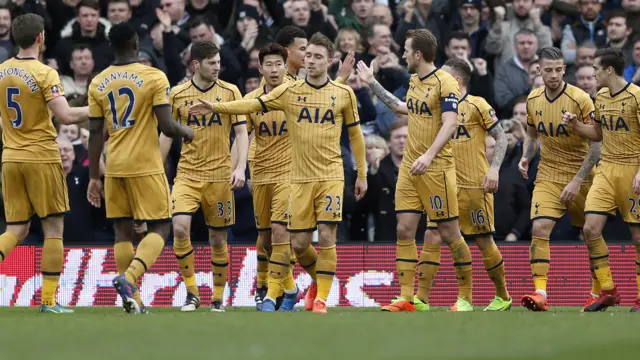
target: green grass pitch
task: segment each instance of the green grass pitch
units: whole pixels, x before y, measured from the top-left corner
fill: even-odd
[[[628,307],[610,309],[602,313],[580,314],[578,308],[555,308],[549,313],[532,313],[517,307],[506,313],[446,313],[443,308],[427,313],[383,313],[376,309],[330,308],[328,315],[316,315],[308,312],[263,314],[247,308],[227,308],[227,313],[210,313],[206,307],[195,313],[181,313],[178,309],[152,308],[152,314],[136,316],[125,314],[118,308],[79,308],[75,314],[63,315],[41,314],[34,308],[0,308],[0,359],[41,360],[183,360],[202,359],[225,360],[242,359],[313,360],[444,359],[448,360],[477,359],[551,359],[566,360],[609,359],[613,360],[640,358],[640,314],[628,313]]]

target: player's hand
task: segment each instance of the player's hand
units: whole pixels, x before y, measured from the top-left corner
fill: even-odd
[[[97,208],[101,207],[102,198],[104,197],[103,186],[102,181],[98,179],[90,179],[88,186],[87,197],[90,204]]]
[[[238,168],[236,168],[233,172],[231,176],[230,185],[231,183],[232,190],[238,190],[243,188],[245,184],[245,173],[244,169]]]
[[[187,126],[183,126],[183,130],[184,132],[182,137],[185,144],[186,143],[187,144],[192,142],[194,137],[194,133],[192,128]]]
[[[518,168],[522,176],[525,180],[528,180],[529,179],[528,172],[529,166],[529,162],[526,158],[522,157],[518,165]]]
[[[352,50],[345,58],[344,61],[339,61],[339,69],[337,75],[346,81],[350,76],[353,71],[355,63],[355,54]]]
[[[189,107],[189,114],[199,116],[206,115],[213,112],[214,111],[213,107],[213,103],[210,102],[206,100],[200,99],[198,99],[198,103],[194,104]]]
[[[572,129],[574,127],[576,119],[577,119],[577,115],[569,112],[565,112],[562,117],[562,124],[570,129]]]
[[[505,241],[510,242],[514,242],[518,240],[518,236],[514,233],[510,233],[506,235],[505,240]]]
[[[433,159],[423,154],[414,162],[411,168],[410,173],[412,176],[416,176],[424,174],[428,169],[431,164]]]
[[[490,168],[490,169],[486,174],[483,180],[482,185],[486,193],[494,193],[496,192],[498,188],[499,178],[499,170],[496,168]]]
[[[371,62],[370,66],[367,66],[362,60],[358,62],[357,66],[358,74],[361,80],[367,84],[370,85],[375,81],[374,75],[375,59]]]
[[[633,181],[633,189],[635,193],[635,195],[640,196],[640,170],[636,175]]]
[[[133,225],[133,229],[136,234],[144,234],[148,231],[147,224],[146,222],[140,222],[134,221]]]
[[[355,197],[357,201],[360,201],[365,195],[368,188],[368,184],[366,179],[357,179],[355,185]]]
[[[575,199],[577,194],[580,190],[581,182],[576,180],[572,180],[569,184],[565,186],[565,187],[561,193],[560,198],[560,202],[567,206],[569,206]]]

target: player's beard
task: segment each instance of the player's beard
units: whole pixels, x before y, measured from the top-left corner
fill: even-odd
[[[410,74],[414,74],[416,71],[416,65],[413,63],[411,63],[407,62],[407,67],[408,71]]]

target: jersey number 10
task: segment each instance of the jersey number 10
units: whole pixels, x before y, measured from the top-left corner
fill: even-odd
[[[116,105],[116,99],[115,90],[108,93],[107,96],[109,100],[110,105],[110,109],[112,116],[113,130],[125,129],[135,126],[135,119],[130,118],[133,108],[135,105],[135,97],[134,93],[131,88],[127,87],[122,87],[117,89],[117,93],[118,97],[126,96],[128,98],[127,101],[125,112],[122,118],[119,121],[118,117]]]

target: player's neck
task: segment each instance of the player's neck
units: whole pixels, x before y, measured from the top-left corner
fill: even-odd
[[[137,50],[135,53],[125,54],[118,56],[117,54],[115,57],[114,65],[127,64],[134,63],[138,61]]]
[[[552,90],[547,87],[545,87],[545,91],[549,99],[554,99],[563,91],[565,86],[565,82],[563,81],[562,81],[557,89],[553,90]]]
[[[282,85],[282,81],[280,84],[277,84],[273,86],[269,85],[271,84],[265,83],[264,87],[265,93],[266,94],[270,93],[272,90],[281,85]]]
[[[433,72],[436,68],[434,64],[435,63],[429,62],[431,63],[425,62],[420,64],[419,63],[416,73],[420,79],[422,79]]]
[[[308,83],[316,87],[320,87],[324,85],[328,82],[328,77],[327,73],[325,73],[321,75],[316,77],[313,77],[307,74],[306,79],[307,83]]]
[[[460,99],[464,98],[467,94],[467,88],[462,86],[459,86],[460,95]]]
[[[34,46],[34,47],[29,48],[25,49],[20,49],[17,55],[15,56],[18,58],[29,58],[38,59],[40,54],[39,47]]]
[[[297,66],[293,64],[288,62],[287,65],[287,72],[295,78],[295,76],[296,78],[300,68]]]
[[[211,87],[215,82],[215,80],[212,82],[207,81],[203,80],[197,72],[195,73],[192,79],[192,80],[197,87],[201,89],[207,89]]]
[[[609,84],[609,88],[610,94],[616,94],[620,92],[627,84],[627,82],[624,78],[624,77],[619,76],[615,76],[610,80]]]

